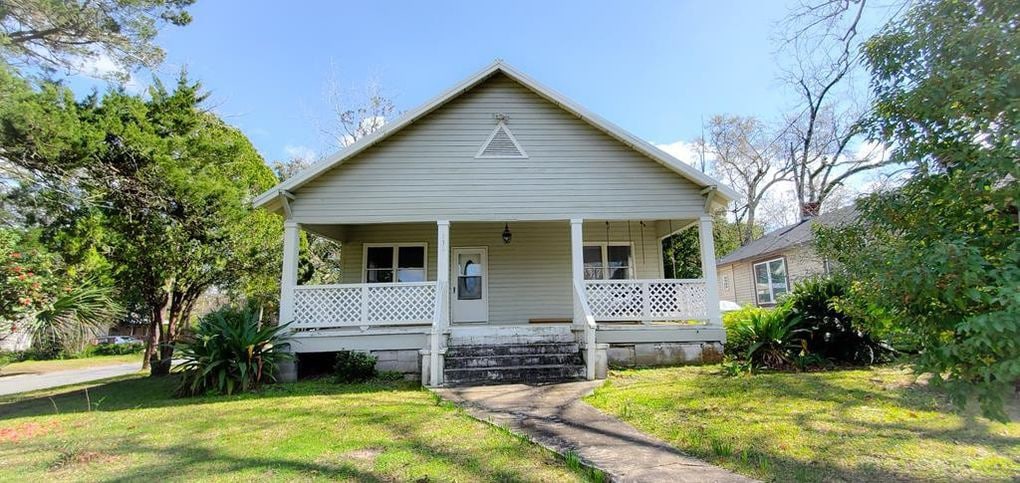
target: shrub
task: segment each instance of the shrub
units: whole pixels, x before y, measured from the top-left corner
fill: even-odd
[[[741,345],[746,345],[743,354],[744,359],[754,367],[762,367],[781,369],[790,367],[794,355],[804,351],[804,343],[802,337],[802,330],[797,328],[800,321],[798,317],[792,316],[786,304],[771,310],[765,310],[749,313],[747,317],[734,325],[731,332]]]
[[[206,315],[200,320],[191,337],[178,345],[178,357],[184,361],[180,366],[184,376],[177,391],[179,395],[190,396],[208,393],[232,394],[236,391],[250,391],[258,388],[265,383],[275,381],[275,369],[280,362],[290,359],[292,354],[278,349],[284,340],[287,325],[271,326],[260,326],[256,310],[227,307]]]
[[[753,315],[765,313],[769,310],[749,305],[744,307],[739,310],[725,313],[723,315],[723,324],[726,330],[727,335],[724,347],[726,354],[733,355],[742,355],[746,353],[752,342],[744,337],[749,333],[748,332],[737,329],[737,325],[745,325],[749,323],[749,320]]]
[[[848,283],[844,279],[836,277],[808,279],[799,283],[787,298],[791,313],[800,319],[799,328],[803,329],[806,342],[811,353],[832,361],[856,364],[869,364],[888,359],[892,351],[875,340],[864,329],[864,321],[842,309],[843,302],[849,291]]]
[[[377,375],[375,367],[376,358],[368,353],[352,351],[338,352],[334,366],[334,380],[338,383],[350,383],[363,382],[373,378]]]
[[[103,344],[98,344],[91,348],[91,355],[122,355],[139,353],[143,351],[145,347],[143,343],[133,343],[117,344],[105,343]]]

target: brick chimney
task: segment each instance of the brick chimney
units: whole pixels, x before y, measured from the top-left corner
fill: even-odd
[[[800,204],[800,214],[801,220],[807,220],[815,217],[819,215],[820,209],[820,202],[805,202]]]

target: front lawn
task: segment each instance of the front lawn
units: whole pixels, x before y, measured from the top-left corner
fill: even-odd
[[[1020,409],[1012,400],[1012,424],[995,423],[970,413],[962,416],[951,412],[945,399],[916,380],[908,371],[893,367],[828,372],[724,377],[717,366],[614,371],[609,381],[587,399],[589,403],[671,443],[683,451],[754,478],[779,481],[1010,480],[1020,475]]]
[[[89,388],[90,412],[81,386],[0,398],[0,481],[97,480],[253,481],[258,480],[461,481],[574,481],[582,479],[581,473],[571,471],[558,456],[502,430],[474,420],[448,403],[441,403],[428,392],[408,383],[379,383],[343,386],[317,381],[272,386],[257,394],[180,399],[168,397],[175,382],[173,378],[155,379],[138,376],[127,376]]]
[[[0,368],[0,376],[7,376],[21,374],[40,374],[67,370],[97,367],[127,363],[138,363],[141,370],[142,353],[135,354],[94,356],[81,358],[49,360],[30,360],[13,363]]]

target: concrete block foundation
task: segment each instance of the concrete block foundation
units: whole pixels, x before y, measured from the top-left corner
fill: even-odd
[[[653,366],[662,366],[718,362],[721,358],[723,348],[721,344],[716,342],[703,342],[699,343],[652,343],[612,344],[607,351],[608,360],[610,365],[618,367]]]

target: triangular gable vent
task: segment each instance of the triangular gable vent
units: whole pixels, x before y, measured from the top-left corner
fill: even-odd
[[[526,158],[528,157],[504,122],[499,122],[479,151],[476,155],[476,158]]]

